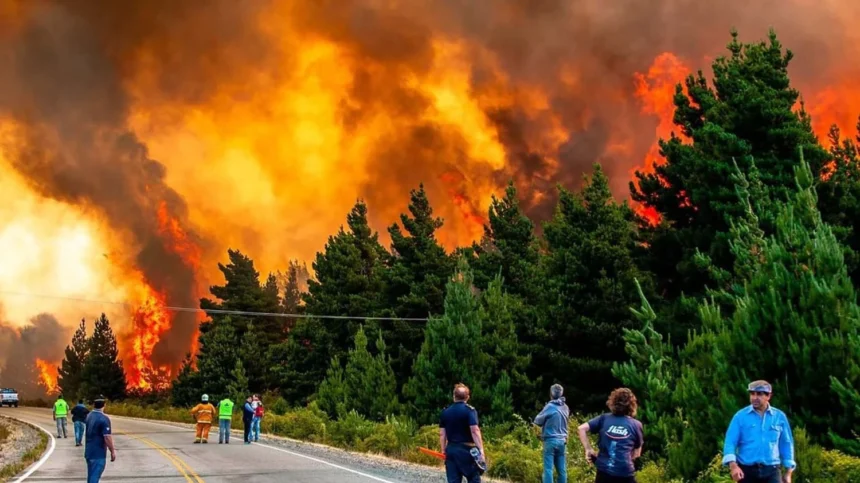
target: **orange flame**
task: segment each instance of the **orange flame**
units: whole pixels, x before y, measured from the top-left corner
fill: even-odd
[[[35,361],[36,366],[39,371],[39,384],[46,388],[47,394],[55,394],[59,392],[58,382],[58,369],[57,365],[49,363],[46,361],[37,358]]]
[[[673,119],[675,110],[674,97],[677,84],[683,83],[685,78],[690,74],[690,69],[674,54],[666,51],[657,56],[646,74],[634,73],[635,95],[641,104],[641,113],[657,117],[659,122],[655,131],[657,139],[668,139],[672,134],[675,127]],[[654,173],[655,167],[663,162],[659,145],[654,143],[646,155],[643,165],[633,170],[648,173]],[[638,213],[652,224],[656,225],[660,220],[660,216],[655,209],[640,205],[636,207]],[[685,141],[690,141],[682,132],[675,132],[675,135]]]
[[[143,376],[154,371],[151,360],[153,350],[164,332],[170,328],[171,320],[166,308],[165,295],[155,291],[147,285],[143,284],[140,287],[139,300],[132,318],[131,340],[128,348],[131,352],[125,355],[128,387],[146,390],[150,389],[151,383]],[[165,370],[169,368],[157,368]]]

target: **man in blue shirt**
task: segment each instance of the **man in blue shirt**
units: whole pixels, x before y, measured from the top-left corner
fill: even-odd
[[[89,411],[84,404],[83,399],[80,399],[75,407],[71,411],[75,437],[75,446],[82,446],[83,442],[83,438],[86,426],[85,423]]]
[[[453,398],[455,402],[442,412],[440,420],[440,447],[445,456],[446,475],[448,483],[462,483],[462,478],[466,477],[467,483],[480,483],[483,470],[486,466],[479,467],[478,462],[485,466],[484,448],[476,410],[471,406],[467,404],[470,394],[469,388],[462,384],[457,384],[454,389]]]
[[[794,459],[794,445],[791,427],[785,414],[769,404],[772,393],[772,387],[768,382],[759,380],[749,384],[748,389],[751,404],[735,414],[731,421],[725,438],[723,464],[730,465],[732,478],[735,482],[752,483],[791,483],[792,473],[796,467]],[[783,477],[780,473],[780,464],[786,468],[786,473]]]
[[[94,403],[94,410],[87,415],[86,424],[86,435],[85,458],[87,465],[87,483],[98,483],[106,465],[106,450],[110,449],[111,462],[116,461],[116,453],[112,439],[110,419],[104,414],[105,398],[100,396]]]
[[[541,438],[543,442],[543,474],[542,483],[553,483],[553,466],[558,474],[558,483],[567,483],[566,462],[566,445],[568,437],[569,409],[563,396],[563,387],[555,383],[550,390],[551,399],[536,417],[533,424],[542,427]]]

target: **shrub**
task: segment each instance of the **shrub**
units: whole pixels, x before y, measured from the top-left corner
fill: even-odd
[[[290,409],[290,407],[286,400],[282,397],[278,397],[270,406],[267,407],[268,411],[277,415],[283,415],[287,413]]]
[[[409,418],[403,417],[388,416],[385,423],[376,425],[373,434],[364,441],[364,446],[367,451],[375,452],[402,458],[409,450],[413,443],[413,438],[418,428],[416,423]]]
[[[327,433],[326,424],[328,421],[326,414],[319,409],[316,405],[312,403],[307,407],[288,412],[283,417],[282,424],[279,424],[280,434],[290,438],[315,442],[321,442],[325,441]]]
[[[423,453],[417,447],[422,447],[437,451],[439,451],[439,428],[435,425],[427,425],[419,428],[411,440],[410,446],[404,457],[405,461],[431,466],[439,466],[443,464],[441,460]]]
[[[373,422],[369,421],[353,409],[342,418],[330,424],[328,437],[330,442],[336,446],[348,449],[359,447],[363,442],[373,434],[376,426]]]
[[[486,447],[488,463],[488,476],[502,478],[518,482],[527,482],[540,481],[542,473],[542,454],[540,449],[528,446],[511,437],[506,437],[497,443]],[[569,481],[578,481],[569,476]]]
[[[822,454],[826,469],[826,481],[834,483],[851,483],[860,482],[860,458],[849,456],[837,451],[824,451]]]

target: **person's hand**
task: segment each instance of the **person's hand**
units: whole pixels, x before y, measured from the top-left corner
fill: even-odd
[[[783,482],[786,483],[791,483],[792,481],[792,474],[791,472],[787,472],[783,477]]]
[[[116,459],[116,453],[115,451],[111,451],[111,462],[114,462]]]
[[[731,476],[733,481],[738,482],[744,479],[744,474],[740,467],[737,464],[733,463],[731,465]]]
[[[595,460],[597,456],[595,452],[591,449],[586,449],[585,453],[585,457],[587,462],[589,465],[593,465]]]

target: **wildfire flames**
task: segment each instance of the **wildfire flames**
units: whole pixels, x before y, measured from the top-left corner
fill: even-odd
[[[446,221],[439,237],[448,249],[480,238],[491,198],[513,179],[529,215],[539,220],[551,216],[557,183],[575,189],[594,161],[602,163],[617,197],[624,198],[634,170],[652,171],[661,161],[656,139],[680,134],[672,123],[675,85],[722,54],[729,28],[737,25],[745,41],[761,37],[773,21],[783,43],[796,49],[791,81],[804,95],[816,132],[822,140],[832,122],[851,133],[860,109],[854,81],[860,53],[854,27],[860,8],[846,0],[819,5],[801,0],[784,1],[783,16],[739,0],[708,4],[692,11],[681,0],[664,0],[664,7],[613,8],[593,0],[531,2],[529,10],[510,0],[420,2],[357,0],[339,2],[203,0],[199,2],[0,0],[0,172],[0,290],[50,295],[39,299],[0,295],[4,319],[20,326],[37,312],[50,312],[66,324],[106,311],[117,333],[130,387],[147,390],[164,383],[189,350],[194,351],[198,315],[169,311],[169,306],[196,306],[211,281],[221,283],[217,265],[229,247],[251,254],[262,273],[285,268],[291,259],[311,260],[359,197],[368,203],[372,225],[382,233],[407,208],[409,191],[423,182],[437,215]],[[827,39],[808,38],[810,21],[826,28]],[[656,224],[658,215],[640,208],[641,214]]]
[[[51,364],[41,359],[34,360],[39,373],[40,384],[46,389],[47,394],[56,394],[59,390],[57,382],[58,380],[58,369],[57,365]]]

